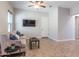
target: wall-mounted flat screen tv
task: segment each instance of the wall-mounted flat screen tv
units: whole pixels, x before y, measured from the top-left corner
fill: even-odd
[[[23,20],[23,26],[26,27],[35,27],[36,21],[34,20]]]

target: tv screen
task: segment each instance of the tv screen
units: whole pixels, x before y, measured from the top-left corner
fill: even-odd
[[[35,27],[35,20],[23,20],[23,25],[24,27],[28,26],[31,27]]]

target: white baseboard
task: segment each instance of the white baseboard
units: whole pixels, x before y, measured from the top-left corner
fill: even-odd
[[[60,40],[56,39],[52,39],[50,40],[59,41],[71,41],[76,39],[68,39]]]
[[[76,39],[66,39],[60,40],[56,39],[58,40],[54,39],[54,41],[71,41]]]
[[[48,38],[55,41],[71,41],[76,39],[60,39],[62,40],[58,39],[54,39],[51,37]]]

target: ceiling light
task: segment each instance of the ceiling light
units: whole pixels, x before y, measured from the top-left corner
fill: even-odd
[[[40,6],[38,5],[34,5],[34,8],[40,8]]]
[[[40,8],[43,7],[41,8],[46,8],[46,3],[45,5],[44,1],[29,1],[31,4],[28,5],[28,7]]]

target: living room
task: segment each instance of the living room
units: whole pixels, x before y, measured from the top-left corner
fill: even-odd
[[[4,50],[6,50],[7,46],[10,45],[8,46],[12,45],[11,49],[12,48],[15,48],[14,43],[19,43],[23,44],[23,47],[18,47],[24,50],[21,51],[20,49],[20,52],[23,52],[24,56],[29,57],[35,57],[39,56],[44,57],[42,56],[47,57],[54,57],[52,56],[56,57],[61,56],[61,57],[65,56],[69,57],[67,56],[79,56],[79,49],[78,51],[79,47],[78,48],[79,43],[78,38],[79,38],[78,33],[79,29],[78,31],[78,25],[79,9],[78,5],[79,7],[79,1],[0,1],[0,32],[1,36],[0,34],[1,48],[0,46],[1,50],[1,54],[0,55],[3,56],[13,56],[11,55],[15,56],[16,55],[13,55],[19,53],[15,51],[15,53],[13,52],[7,53],[6,54]],[[12,39],[10,36],[11,42],[10,40],[6,40],[6,39],[10,38],[8,36],[13,35],[15,34],[15,35]],[[8,37],[3,37],[4,35],[8,35],[6,36]],[[29,40],[32,39],[36,39],[32,41]],[[17,39],[13,39],[15,38],[17,37]],[[28,48],[30,47],[31,49]],[[2,40],[3,38],[4,40]],[[33,41],[33,45],[32,43]],[[4,48],[5,46],[6,48]],[[18,34],[19,33],[21,34]],[[16,35],[17,34],[19,35]],[[20,36],[22,37],[19,37]],[[17,42],[14,42],[15,41]]]
[[[18,31],[23,34],[23,35],[27,37],[26,39],[33,37],[36,37],[41,39],[41,37],[46,36],[44,37],[48,37],[48,13],[42,12],[39,11],[39,13],[36,9],[36,11],[32,11],[23,9],[15,8],[13,7],[12,3],[18,3],[19,1],[18,2],[14,1],[15,2],[5,1],[0,1],[0,10],[1,14],[0,12],[1,16],[0,18],[2,19],[0,24],[2,27],[0,30],[1,35],[8,35],[12,33],[13,34],[17,31]],[[35,22],[34,26],[27,26],[27,23],[25,27],[24,22],[25,20],[25,23],[27,19],[29,23],[29,19],[30,20],[32,21],[32,19],[34,23]],[[10,40],[9,42],[6,43],[6,42],[7,41],[9,40],[3,40],[6,41],[4,42],[0,45],[2,45],[2,54],[5,55],[4,49],[5,49],[3,46],[7,45],[6,46],[11,44],[7,44],[10,43]],[[23,41],[23,44],[27,42],[24,42],[27,40],[20,40]],[[21,2],[24,3],[24,2],[25,1]],[[21,3],[20,1],[19,5]],[[11,43],[15,43],[13,42],[11,42]],[[42,30],[43,28],[43,32]],[[42,20],[43,19],[45,20]],[[42,35],[43,34],[45,35]]]

